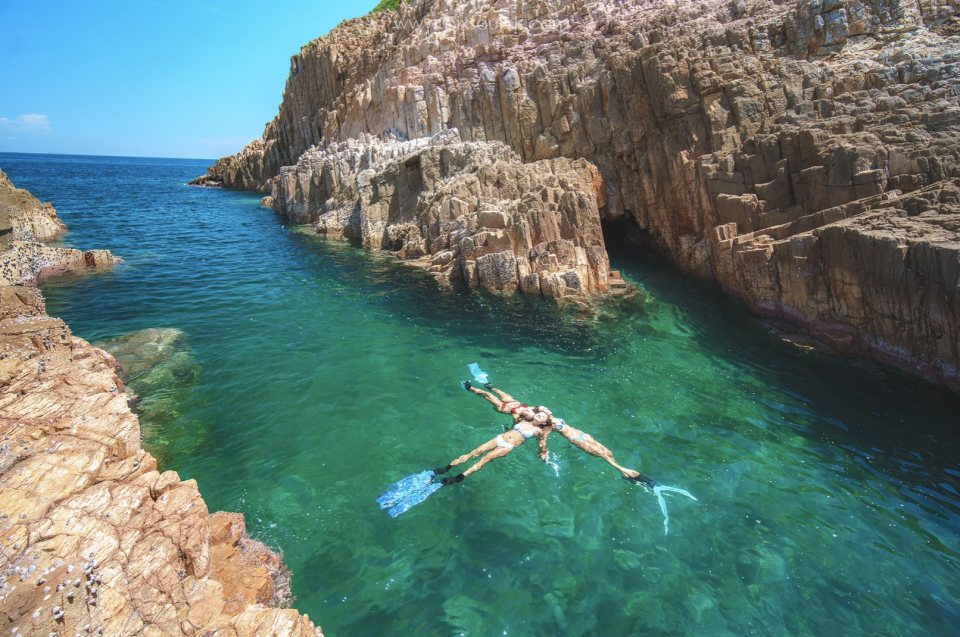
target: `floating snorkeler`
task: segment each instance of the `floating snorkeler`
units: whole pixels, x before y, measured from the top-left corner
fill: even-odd
[[[470,381],[460,383],[465,389],[482,397],[491,402],[498,413],[511,414],[515,423],[513,428],[478,447],[468,454],[462,455],[445,467],[412,475],[390,486],[389,490],[376,499],[393,518],[423,501],[441,487],[459,482],[480,469],[489,461],[503,457],[532,437],[537,435],[540,459],[546,462],[549,457],[546,444],[548,435],[555,429],[576,447],[590,454],[603,459],[616,468],[624,478],[654,491],[664,517],[665,534],[668,533],[669,518],[663,493],[674,492],[696,500],[694,496],[685,490],[662,485],[634,470],[622,466],[617,463],[611,451],[584,432],[569,425],[563,419],[553,416],[550,410],[542,406],[532,408],[518,401],[505,392],[492,387],[486,374],[475,363],[468,366],[473,374],[475,380],[482,383],[490,391],[486,392],[473,387]],[[436,478],[452,468],[479,456],[484,456],[464,472],[452,477]],[[489,392],[495,392],[499,398]]]
[[[453,467],[464,463],[473,458],[484,456],[465,471],[453,477],[447,477],[440,480],[442,485],[457,483],[482,468],[487,462],[505,456],[532,437],[537,435],[539,448],[540,458],[545,461],[548,456],[545,441],[549,431],[546,427],[548,420],[547,415],[538,413],[530,420],[520,420],[511,429],[478,447],[468,454],[462,455],[443,468],[434,470],[434,475],[440,475],[445,473]]]
[[[531,410],[531,418],[519,421],[511,429],[478,447],[468,454],[464,454],[443,468],[411,475],[391,485],[386,492],[376,499],[382,508],[386,509],[391,517],[395,517],[423,501],[442,486],[458,483],[484,466],[487,462],[505,456],[531,438],[537,435],[541,459],[546,461],[548,457],[545,440],[549,432],[548,417],[545,413],[534,414]],[[437,478],[454,467],[479,456],[484,456],[464,472],[452,477]]]

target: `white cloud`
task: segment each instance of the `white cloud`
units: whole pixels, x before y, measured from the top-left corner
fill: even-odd
[[[38,114],[21,114],[15,119],[11,119],[0,117],[0,128],[12,132],[19,132],[39,134],[48,134],[53,132],[49,121],[46,115]]]

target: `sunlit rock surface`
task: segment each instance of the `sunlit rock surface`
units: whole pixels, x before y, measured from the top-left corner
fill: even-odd
[[[454,127],[465,142],[502,142],[525,163],[559,157],[589,160],[601,171],[607,193],[604,220],[629,220],[643,246],[656,246],[686,270],[716,279],[757,309],[797,322],[843,349],[875,356],[958,387],[956,320],[958,297],[956,213],[948,200],[913,216],[908,230],[877,232],[876,215],[901,218],[896,197],[923,189],[950,193],[958,172],[960,25],[956,0],[657,1],[530,0],[469,1],[423,0],[344,23],[294,56],[280,111],[262,135],[236,156],[219,159],[204,179],[208,185],[267,191],[284,166],[295,166],[305,151],[388,131],[406,139],[425,138]],[[872,282],[877,295],[851,304],[849,281]],[[819,255],[837,255],[835,237],[858,249],[856,258],[819,262]],[[924,213],[942,219],[935,224],[919,219]],[[915,284],[932,275],[934,287]]]
[[[57,239],[68,229],[57,217],[54,209],[50,203],[42,204],[26,190],[15,188],[4,173],[0,170],[0,285],[35,285],[39,277],[63,272],[108,267],[117,261],[107,250],[93,250],[84,252],[74,249],[45,246],[41,243]]]
[[[626,284],[610,271],[600,226],[600,210],[607,202],[603,179],[595,166],[583,160],[554,159],[525,164],[507,147],[499,142],[462,142],[454,128],[432,137],[409,141],[369,138],[364,133],[358,143],[348,142],[303,154],[295,167],[284,168],[275,183],[272,206],[296,222],[313,222],[319,234],[360,238],[366,245],[388,249],[401,258],[409,259],[445,280],[463,279],[471,286],[496,291],[519,291],[557,298],[583,298],[605,294]]]

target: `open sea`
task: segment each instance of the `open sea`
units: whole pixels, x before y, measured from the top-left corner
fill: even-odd
[[[125,261],[109,273],[64,276],[41,284],[49,314],[65,319],[75,334],[92,342],[149,343],[159,366],[139,369],[127,346],[128,385],[139,393],[145,446],[165,468],[197,481],[209,509],[244,512],[251,535],[281,549],[293,576],[294,606],[322,627],[327,637],[603,635],[793,636],[960,635],[960,395],[867,360],[804,351],[775,339],[741,303],[651,257],[612,255],[613,264],[640,291],[587,317],[542,300],[442,288],[428,275],[354,243],[311,237],[259,206],[260,195],[187,187],[183,183],[204,172],[210,161],[0,153],[0,165],[14,183],[53,205],[70,230],[61,243],[86,249],[107,248]],[[696,495],[698,502],[668,494],[669,535],[656,498],[556,435],[550,437],[551,464],[539,463],[533,441],[392,520],[374,499],[404,475],[443,465],[498,434],[509,420],[458,385],[477,361],[495,385],[529,404],[542,404],[608,446],[621,464]]]

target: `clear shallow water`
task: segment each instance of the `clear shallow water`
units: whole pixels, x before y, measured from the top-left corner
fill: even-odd
[[[655,264],[614,258],[614,265],[645,289],[646,301],[614,307],[594,321],[577,321],[538,301],[439,290],[428,276],[351,244],[320,240],[288,229],[252,195],[183,187],[207,162],[0,154],[0,164],[16,184],[53,203],[70,229],[66,244],[110,249],[127,261],[111,273],[53,281],[43,286],[50,314],[63,317],[77,335],[96,342],[153,326],[182,329],[198,368],[195,380],[178,388],[176,413],[147,425],[147,447],[184,478],[197,478],[209,508],[242,511],[252,534],[284,550],[299,608],[332,635],[960,635],[960,463],[957,396],[874,364],[803,353],[768,336],[747,311],[708,284]],[[701,502],[671,498],[671,534],[665,537],[656,499],[619,478],[603,461],[583,455],[557,436],[550,438],[557,469],[538,462],[531,443],[392,521],[373,501],[387,484],[407,474],[442,464],[499,433],[504,418],[457,386],[474,360],[522,401],[543,403],[611,448],[620,463],[692,492]]]

